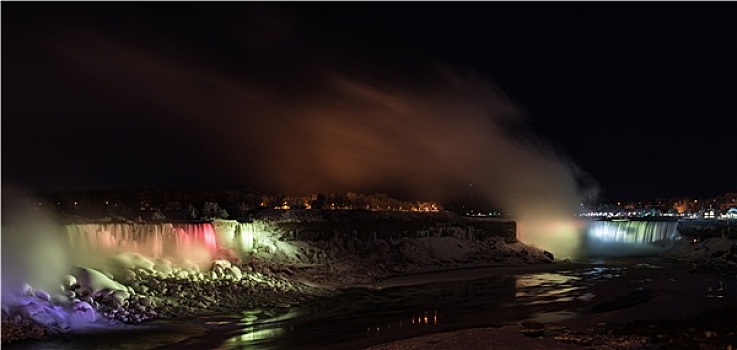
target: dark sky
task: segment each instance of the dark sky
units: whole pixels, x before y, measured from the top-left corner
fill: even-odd
[[[84,2],[72,3],[2,2],[2,187],[18,186],[39,190],[137,187],[150,188],[252,188],[265,191],[306,193],[341,189],[430,194],[480,183],[490,192],[523,178],[520,188],[569,186],[566,176],[595,185],[606,201],[717,195],[737,191],[737,4],[733,2],[301,2],[297,3],[201,2]],[[573,175],[558,174],[569,167]]]

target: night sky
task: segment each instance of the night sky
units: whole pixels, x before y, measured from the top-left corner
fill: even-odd
[[[76,3],[2,2],[2,186],[40,190],[122,188],[243,188],[295,194],[345,190],[433,196],[473,185],[490,188],[508,186],[512,178],[554,187],[562,164],[573,169],[573,176],[607,201],[710,196],[737,191],[737,2],[385,2],[337,3],[159,2]]]

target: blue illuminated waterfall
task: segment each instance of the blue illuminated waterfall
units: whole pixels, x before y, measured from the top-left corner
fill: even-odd
[[[637,254],[652,254],[669,247],[682,238],[677,230],[677,221],[655,221],[637,220],[635,221],[592,221],[587,223],[585,239],[588,254],[615,256]]]

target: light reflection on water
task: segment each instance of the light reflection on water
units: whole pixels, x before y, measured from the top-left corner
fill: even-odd
[[[516,276],[516,284],[515,303],[522,305],[535,305],[564,302],[570,302],[578,300],[586,302],[592,300],[595,296],[590,290],[593,284],[604,279],[609,279],[619,277],[621,268],[613,268],[596,267],[581,271],[562,271],[555,273],[546,272]]]
[[[280,328],[268,328],[262,329],[258,326],[247,326],[242,329],[245,333],[231,338],[226,342],[225,346],[219,349],[233,349],[237,348],[248,349],[252,349],[261,344],[269,342],[266,340],[277,338],[283,334],[284,330]]]
[[[230,338],[220,349],[246,349],[263,348],[270,343],[270,341],[283,335],[287,330],[288,321],[296,319],[304,315],[304,310],[300,308],[286,309],[283,313],[277,309],[257,309],[244,311],[241,319],[238,324],[241,328],[241,334]]]
[[[391,334],[393,332],[402,332],[404,328],[430,327],[439,325],[440,319],[437,309],[431,311],[427,310],[427,311],[418,312],[411,315],[408,323],[406,318],[400,318],[394,322],[377,323],[375,326],[368,327],[366,330],[366,336],[369,337],[379,336],[385,333]]]
[[[297,307],[271,316],[263,311],[251,311],[243,313],[241,320],[241,334],[231,337],[219,350],[254,349],[321,348],[357,348],[420,335],[471,327],[486,327],[532,319],[542,322],[553,322],[578,316],[586,303],[594,297],[592,288],[596,283],[620,276],[621,268],[607,268],[598,266],[585,269],[491,277],[477,280],[398,287],[375,291],[363,290],[349,290],[339,296],[301,307]]]
[[[516,276],[516,291],[515,295],[518,303],[520,299],[524,300],[527,299],[531,301],[521,301],[526,305],[531,305],[573,300],[574,291],[580,290],[583,287],[574,285],[574,282],[579,281],[582,277],[557,273],[539,273],[535,274]]]
[[[361,348],[402,339],[465,328],[490,327],[532,319],[542,322],[549,322],[575,317],[586,310],[593,295],[593,286],[606,280],[619,277],[623,269],[595,264],[582,269],[526,274],[493,276],[480,279],[402,286],[373,290],[356,288],[290,308],[265,308],[245,310],[237,314],[194,318],[190,320],[157,320],[147,325],[131,326],[131,331],[113,336],[111,331],[99,334],[71,335],[60,341],[12,345],[7,349],[149,349],[164,350],[211,349],[227,350],[302,349],[332,349]]]

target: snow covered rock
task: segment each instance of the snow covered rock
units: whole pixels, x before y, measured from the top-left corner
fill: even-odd
[[[82,301],[75,301],[73,305],[74,314],[83,320],[87,322],[93,322],[97,319],[96,313],[93,307],[89,303]]]

